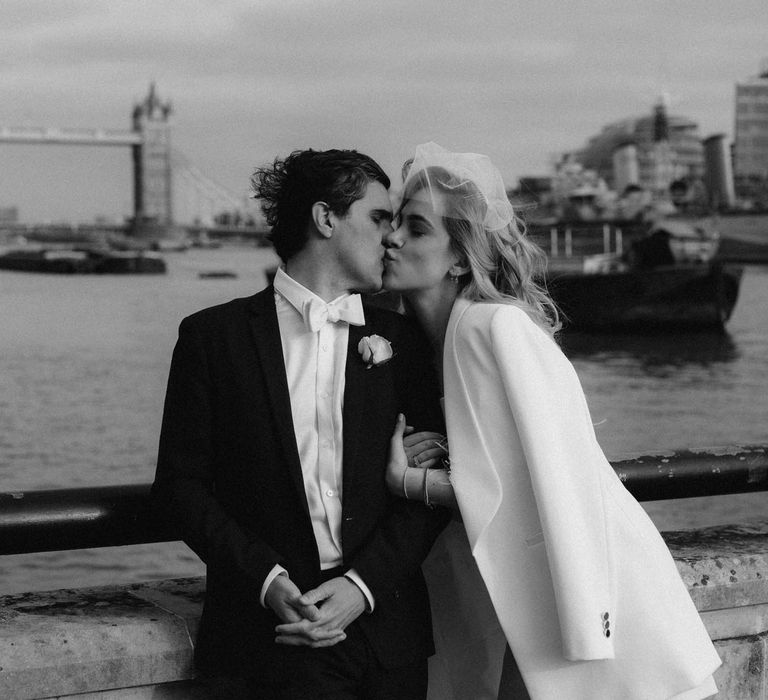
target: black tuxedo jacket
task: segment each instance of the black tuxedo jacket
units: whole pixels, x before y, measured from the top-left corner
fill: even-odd
[[[259,603],[260,588],[274,564],[282,564],[302,592],[320,584],[319,558],[309,515],[295,437],[272,286],[255,295],[201,311],[183,320],[171,364],[153,493],[160,507],[182,528],[184,540],[207,563],[207,590],[196,648],[196,662],[202,670],[252,675],[269,663],[276,649],[274,628],[280,620]],[[420,566],[448,517],[448,512],[390,496],[383,481],[389,442],[398,411],[417,429],[444,430],[428,342],[411,321],[391,311],[367,306],[365,327],[350,326],[343,414],[343,490],[342,539],[344,567],[355,569],[375,596],[375,610],[358,618],[363,630],[384,666],[395,666],[428,656],[433,651],[428,601]],[[390,362],[367,369],[357,349],[360,338],[375,333],[391,341],[395,355]]]

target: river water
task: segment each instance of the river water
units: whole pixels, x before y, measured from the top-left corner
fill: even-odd
[[[257,291],[266,285],[265,269],[277,262],[273,251],[245,246],[167,254],[167,276],[63,276],[0,272],[0,490],[9,491],[151,482],[168,368],[180,319],[198,309]],[[726,334],[692,334],[668,337],[568,335],[563,342],[581,377],[601,444],[610,458],[629,452],[652,453],[671,448],[768,443],[768,267],[747,267],[740,297]],[[0,557],[0,593],[202,574],[205,569],[183,543],[174,543]],[[696,527],[768,516],[768,493],[649,503],[644,505],[660,529]],[[200,271],[231,270],[239,275],[233,279],[200,279]]]

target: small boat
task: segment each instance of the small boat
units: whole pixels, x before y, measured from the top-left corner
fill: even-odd
[[[162,274],[166,272],[166,264],[163,258],[158,255],[141,251],[117,251],[86,248],[47,248],[23,247],[0,252],[0,270],[65,274]]]
[[[209,270],[198,272],[198,279],[228,279],[237,278],[237,273],[233,271],[229,270]]]
[[[658,222],[649,229],[648,234],[634,243],[625,255],[609,254],[585,256],[581,270],[551,268],[547,276],[547,287],[563,314],[565,328],[604,331],[615,330],[667,331],[689,329],[723,329],[731,315],[737,300],[743,268],[716,260],[718,241],[716,234],[688,222],[672,220]]]

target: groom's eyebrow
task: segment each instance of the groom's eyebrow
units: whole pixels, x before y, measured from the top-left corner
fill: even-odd
[[[391,210],[383,209],[373,209],[370,213],[371,217],[376,218],[380,220],[386,220],[391,221],[393,218],[393,213]]]

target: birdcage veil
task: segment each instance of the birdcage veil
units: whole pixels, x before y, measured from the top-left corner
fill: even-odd
[[[508,226],[515,218],[512,206],[507,197],[502,176],[487,156],[475,153],[460,153],[450,152],[432,141],[416,147],[414,157],[403,166],[402,198],[428,197],[434,206],[439,200],[438,196],[443,197],[452,192],[461,197],[468,197],[468,190],[481,198],[485,208],[483,226],[489,230],[497,230]]]

